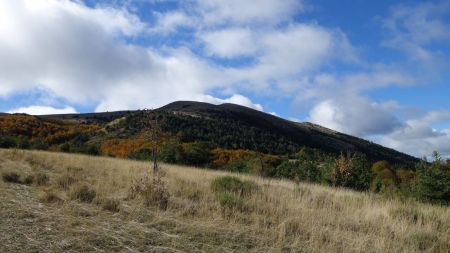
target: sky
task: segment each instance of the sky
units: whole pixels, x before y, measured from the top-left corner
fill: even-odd
[[[448,158],[450,150],[450,1],[388,0],[371,1],[361,0],[121,0],[0,0],[0,112],[20,112],[32,114],[75,113],[156,108],[177,100],[189,100],[213,103],[234,103],[246,106],[294,121],[309,121],[342,132],[364,138],[418,157],[431,154],[435,149]]]

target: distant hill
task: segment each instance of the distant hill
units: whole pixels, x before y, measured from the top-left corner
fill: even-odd
[[[182,135],[185,142],[192,142],[197,141],[206,142],[213,146],[228,149],[243,149],[256,150],[267,154],[284,155],[293,155],[304,147],[316,149],[325,153],[334,154],[351,151],[357,151],[365,154],[370,161],[386,160],[394,164],[409,164],[417,162],[417,158],[408,155],[363,139],[334,131],[318,125],[306,122],[300,123],[287,120],[259,111],[242,106],[228,103],[219,105],[188,101],[178,101],[154,110],[122,111],[98,113],[31,116],[26,120],[22,114],[20,120],[21,128],[27,129],[20,133],[19,138],[25,137],[33,139],[44,134],[36,135],[37,130],[33,128],[51,125],[53,130],[49,132],[53,135],[58,134],[57,129],[64,129],[61,135],[66,138],[57,139],[70,141],[72,137],[81,134],[83,138],[77,137],[77,143],[82,142],[102,144],[105,140],[117,138],[121,139],[134,138],[142,132],[141,126],[144,114],[150,114],[158,118],[164,131],[174,135]],[[0,116],[0,123],[6,126],[0,133],[11,135],[14,131],[17,116],[8,114]],[[84,127],[76,127],[76,125],[95,125],[87,132]],[[62,145],[59,141],[48,145]],[[92,129],[101,129],[94,133]]]
[[[187,101],[179,101],[167,105],[156,110],[172,114],[175,122],[172,126],[172,132],[178,131],[193,132],[194,139],[209,140],[203,136],[213,136],[217,139],[211,140],[226,148],[247,148],[252,149],[257,148],[264,152],[276,154],[284,154],[297,151],[302,147],[314,148],[327,152],[337,154],[348,151],[358,151],[366,154],[371,161],[382,160],[387,160],[393,163],[406,163],[417,162],[417,158],[408,155],[363,139],[334,131],[330,129],[308,122],[300,123],[290,121],[266,113],[242,106],[228,103],[219,105]],[[194,134],[197,132],[202,134]]]

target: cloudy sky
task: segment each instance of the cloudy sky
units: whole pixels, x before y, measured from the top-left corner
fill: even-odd
[[[310,121],[340,131],[365,138],[416,156],[422,156],[437,150],[446,155],[450,155],[450,0],[434,1],[296,0],[76,0],[0,0],[0,111],[36,114],[105,111],[146,108],[155,108],[176,100],[193,100],[215,103],[232,102],[298,121]]]

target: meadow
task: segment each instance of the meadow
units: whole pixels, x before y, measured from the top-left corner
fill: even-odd
[[[85,252],[89,251],[108,252],[450,252],[450,207],[421,203],[411,199],[391,198],[377,194],[291,181],[270,179],[247,175],[182,166],[162,164],[158,173],[154,175],[149,162],[39,151],[0,150],[0,252]]]

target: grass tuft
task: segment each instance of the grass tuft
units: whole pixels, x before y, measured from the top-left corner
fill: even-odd
[[[213,180],[211,184],[211,187],[214,192],[218,194],[221,193],[225,192],[229,192],[239,195],[237,196],[245,197],[250,196],[260,188],[253,182],[251,181],[243,181],[236,177],[230,176],[222,176],[224,177],[219,177]]]
[[[30,185],[33,184],[34,178],[32,175],[28,175],[23,179],[22,183],[26,185]]]
[[[38,186],[43,186],[48,185],[48,184],[50,180],[49,176],[46,174],[41,172],[34,175],[34,183]]]
[[[73,200],[76,200],[87,203],[91,203],[94,199],[96,196],[96,191],[87,185],[85,184],[78,184],[71,187],[69,193],[69,198]]]
[[[60,188],[61,189],[68,190],[72,184],[74,184],[77,180],[72,176],[68,174],[64,174],[62,175],[56,179],[56,186]]]
[[[167,210],[168,206],[170,195],[165,183],[160,175],[153,178],[151,178],[147,175],[140,179],[135,181],[132,185],[129,192],[129,197],[134,198],[138,197],[142,199],[144,204],[147,206],[156,206],[162,210]]]
[[[119,199],[113,198],[108,198],[101,201],[101,205],[102,209],[107,211],[114,212],[118,212],[120,211],[120,207],[121,203]]]
[[[50,191],[45,191],[40,195],[40,199],[42,202],[49,203],[61,203],[65,201],[59,196],[59,195],[54,192]]]

